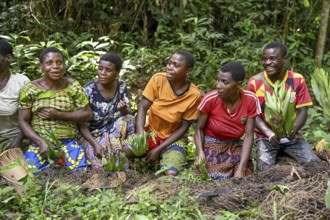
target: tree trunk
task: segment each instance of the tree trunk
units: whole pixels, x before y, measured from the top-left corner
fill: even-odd
[[[327,30],[330,7],[330,0],[323,0],[322,10],[321,17],[319,32],[318,39],[316,47],[315,63],[316,67],[322,68],[322,60],[324,52],[325,45],[327,33]]]

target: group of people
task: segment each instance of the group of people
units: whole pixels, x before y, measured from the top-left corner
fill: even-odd
[[[154,74],[146,85],[135,118],[130,105],[129,93],[125,81],[119,78],[119,73],[122,67],[122,60],[118,54],[111,52],[106,53],[100,58],[97,69],[98,77],[82,87],[76,80],[65,76],[65,63],[63,53],[57,48],[50,47],[43,50],[39,56],[40,68],[43,73],[41,78],[31,81],[24,75],[11,72],[10,65],[13,55],[12,46],[0,39],[0,152],[13,147],[23,147],[28,166],[42,170],[50,165],[47,152],[50,143],[56,143],[45,131],[52,131],[62,143],[61,149],[66,166],[74,170],[80,170],[89,167],[93,170],[102,170],[101,158],[115,154],[119,159],[119,154],[125,153],[129,165],[137,157],[132,150],[131,141],[135,135],[144,131],[152,134],[147,137],[148,148],[143,160],[145,164],[158,164],[164,168],[166,175],[177,175],[184,169],[187,162],[184,141],[181,141],[192,124],[197,122],[194,138],[197,152],[195,164],[204,164],[210,177],[214,180],[250,175],[254,171],[251,156],[252,146],[256,144],[255,161],[260,172],[275,164],[278,153],[283,152],[298,161],[310,162],[320,160],[298,132],[307,120],[307,108],[313,104],[305,81],[301,74],[285,69],[284,65],[288,58],[286,45],[279,42],[271,42],[264,47],[261,60],[264,70],[249,79],[246,90],[242,88],[245,77],[244,67],[239,62],[228,62],[218,70],[215,89],[203,95],[195,84],[188,80],[194,66],[194,56],[186,51],[175,52],[170,58],[166,66],[166,71]],[[291,97],[297,112],[297,116],[292,134],[278,141],[273,130],[264,120],[265,98],[265,91],[272,92],[275,81],[292,88]],[[29,142],[23,141],[25,137]]]

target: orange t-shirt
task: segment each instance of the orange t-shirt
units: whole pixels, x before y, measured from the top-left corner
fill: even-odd
[[[148,125],[151,127],[158,137],[165,139],[169,137],[172,133],[178,129],[182,121],[182,120],[191,121],[196,121],[198,117],[198,112],[197,107],[201,99],[201,93],[197,87],[197,86],[192,83],[191,82],[186,92],[179,96],[175,94],[169,82],[166,77],[166,73],[162,72],[161,73],[157,73],[152,76],[143,92],[143,96],[147,99],[152,102],[151,106],[148,113]]]

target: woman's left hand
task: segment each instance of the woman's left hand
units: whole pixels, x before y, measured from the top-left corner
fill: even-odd
[[[56,119],[59,111],[54,108],[42,108],[42,109],[38,111],[38,116],[42,119]]]

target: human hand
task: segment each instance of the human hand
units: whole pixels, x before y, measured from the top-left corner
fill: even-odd
[[[146,164],[150,164],[154,163],[159,160],[160,153],[156,147],[155,149],[151,150],[146,156],[144,159],[144,163]]]
[[[104,155],[104,150],[101,144],[100,143],[96,143],[94,147],[94,153],[96,157],[102,158]]]
[[[268,137],[268,141],[272,144],[279,144],[280,142],[277,138],[275,134],[273,134]]]
[[[48,146],[45,141],[42,140],[39,146],[39,152],[42,158],[44,159],[48,158],[47,152],[48,150]]]
[[[120,158],[120,155],[122,151],[121,149],[117,148],[116,150],[115,148],[115,153],[118,159]]]
[[[204,152],[200,152],[196,157],[195,162],[194,160],[194,165],[199,165],[205,163],[205,156]]]
[[[234,177],[240,178],[244,177],[244,173],[242,169],[239,169],[234,173]]]
[[[43,108],[38,111],[38,116],[42,119],[56,119],[58,115],[59,111],[57,109],[53,108]]]
[[[296,137],[297,132],[293,131],[289,134],[288,138],[290,141],[295,139]]]
[[[127,106],[125,102],[121,100],[120,100],[117,106],[117,109],[122,113],[120,114],[125,114],[127,111]]]

